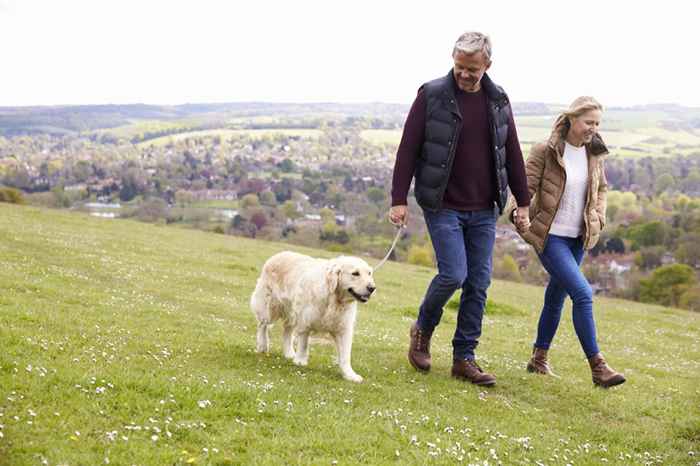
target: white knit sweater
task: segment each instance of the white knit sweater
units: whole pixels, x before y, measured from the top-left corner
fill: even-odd
[[[583,214],[585,206],[588,181],[588,163],[585,146],[576,147],[566,142],[563,158],[566,175],[566,185],[555,217],[549,233],[555,235],[575,238],[582,234],[584,222]]]

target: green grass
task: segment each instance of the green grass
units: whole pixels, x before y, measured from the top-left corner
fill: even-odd
[[[0,465],[67,464],[164,464],[453,464],[460,458],[469,463],[598,465],[606,458],[608,464],[696,464],[699,447],[700,314],[615,300],[595,299],[599,342],[612,366],[626,374],[628,383],[610,390],[595,389],[572,328],[568,307],[551,353],[552,363],[561,380],[532,375],[525,372],[543,293],[542,288],[493,281],[478,354],[483,365],[498,376],[498,386],[488,390],[450,379],[450,341],[455,322],[454,304],[448,306],[433,341],[434,366],[430,374],[418,374],[406,363],[407,331],[434,270],[390,262],[376,273],[377,295],[360,309],[353,354],[353,368],[366,379],[360,386],[342,380],[333,361],[335,350],[321,339],[312,342],[309,367],[299,368],[281,357],[279,328],[273,330],[271,355],[254,353],[255,323],[247,305],[259,268],[268,256],[288,246],[162,226],[91,218],[85,215],[0,204]],[[329,254],[296,248],[304,253]]]
[[[633,114],[631,124],[625,126],[613,122],[613,128],[609,128],[604,120],[605,129],[601,133],[602,138],[610,147],[612,156],[626,158],[657,157],[667,157],[681,153],[685,154],[700,151],[700,136],[688,131],[673,131],[654,126],[641,127],[635,126],[644,121],[653,125],[654,121],[641,120],[637,121]],[[550,136],[552,120],[541,117],[518,117],[517,122],[518,135],[524,153],[527,157],[531,144],[546,140]],[[398,145],[402,134],[402,130],[380,130],[365,130],[360,133],[361,137],[372,144],[389,144]],[[692,146],[681,150],[677,148],[677,144]],[[651,140],[656,141],[653,145],[647,141]]]
[[[373,144],[394,144],[398,145],[400,141],[402,133],[402,130],[373,129],[360,131],[360,137],[365,140]]]
[[[236,137],[246,135],[255,138],[261,138],[265,136],[274,135],[299,136],[305,138],[315,139],[321,136],[321,130],[313,129],[279,128],[281,129],[248,129],[242,130],[220,129],[191,131],[168,135],[144,141],[137,145],[141,147],[146,147],[151,145],[158,146],[164,145],[188,139],[219,136],[225,138]]]
[[[165,120],[145,120],[137,119],[131,120],[128,124],[113,128],[107,128],[92,131],[96,134],[109,133],[116,137],[129,138],[146,133],[167,130],[180,130],[185,131],[193,126],[200,124],[202,122],[194,118],[187,118],[173,121]]]
[[[234,209],[234,210],[239,208],[239,200],[233,200],[230,201],[226,200],[202,200],[187,205],[188,207],[201,208],[227,209]]]

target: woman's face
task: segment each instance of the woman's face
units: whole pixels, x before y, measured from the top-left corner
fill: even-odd
[[[577,117],[573,117],[571,120],[571,126],[567,135],[567,139],[573,144],[578,145],[590,143],[593,137],[598,131],[603,113],[599,110],[590,110],[585,113]]]

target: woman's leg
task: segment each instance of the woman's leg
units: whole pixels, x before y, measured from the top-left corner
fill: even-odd
[[[537,336],[534,347],[548,350],[558,328],[565,299],[567,295],[566,290],[557,281],[554,277],[550,277],[550,280],[545,292],[544,298],[544,302],[538,324]]]
[[[551,235],[547,241],[547,246],[540,257],[542,264],[552,277],[565,291],[573,300],[573,309],[572,313],[575,330],[587,359],[598,353],[598,348],[596,342],[596,333],[592,310],[592,289],[579,267],[583,257],[583,246],[581,238],[568,238]]]
[[[579,284],[576,290],[576,297],[572,294],[573,307],[572,316],[574,327],[583,350],[587,358],[590,358],[599,352],[597,341],[596,328],[593,313],[593,292],[585,276],[580,268],[584,254],[583,242],[582,238],[578,238],[572,244],[572,254],[578,265]]]

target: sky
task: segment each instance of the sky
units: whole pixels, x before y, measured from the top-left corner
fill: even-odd
[[[490,34],[493,44],[493,64],[488,74],[517,102],[568,103],[579,95],[592,95],[608,107],[668,103],[700,107],[700,2],[693,0],[482,1],[408,0],[299,1],[245,0],[0,0],[0,106],[129,103],[164,104],[253,101],[280,102],[374,102],[411,103],[421,83],[445,75],[452,66],[451,49],[459,34],[472,29]]]

